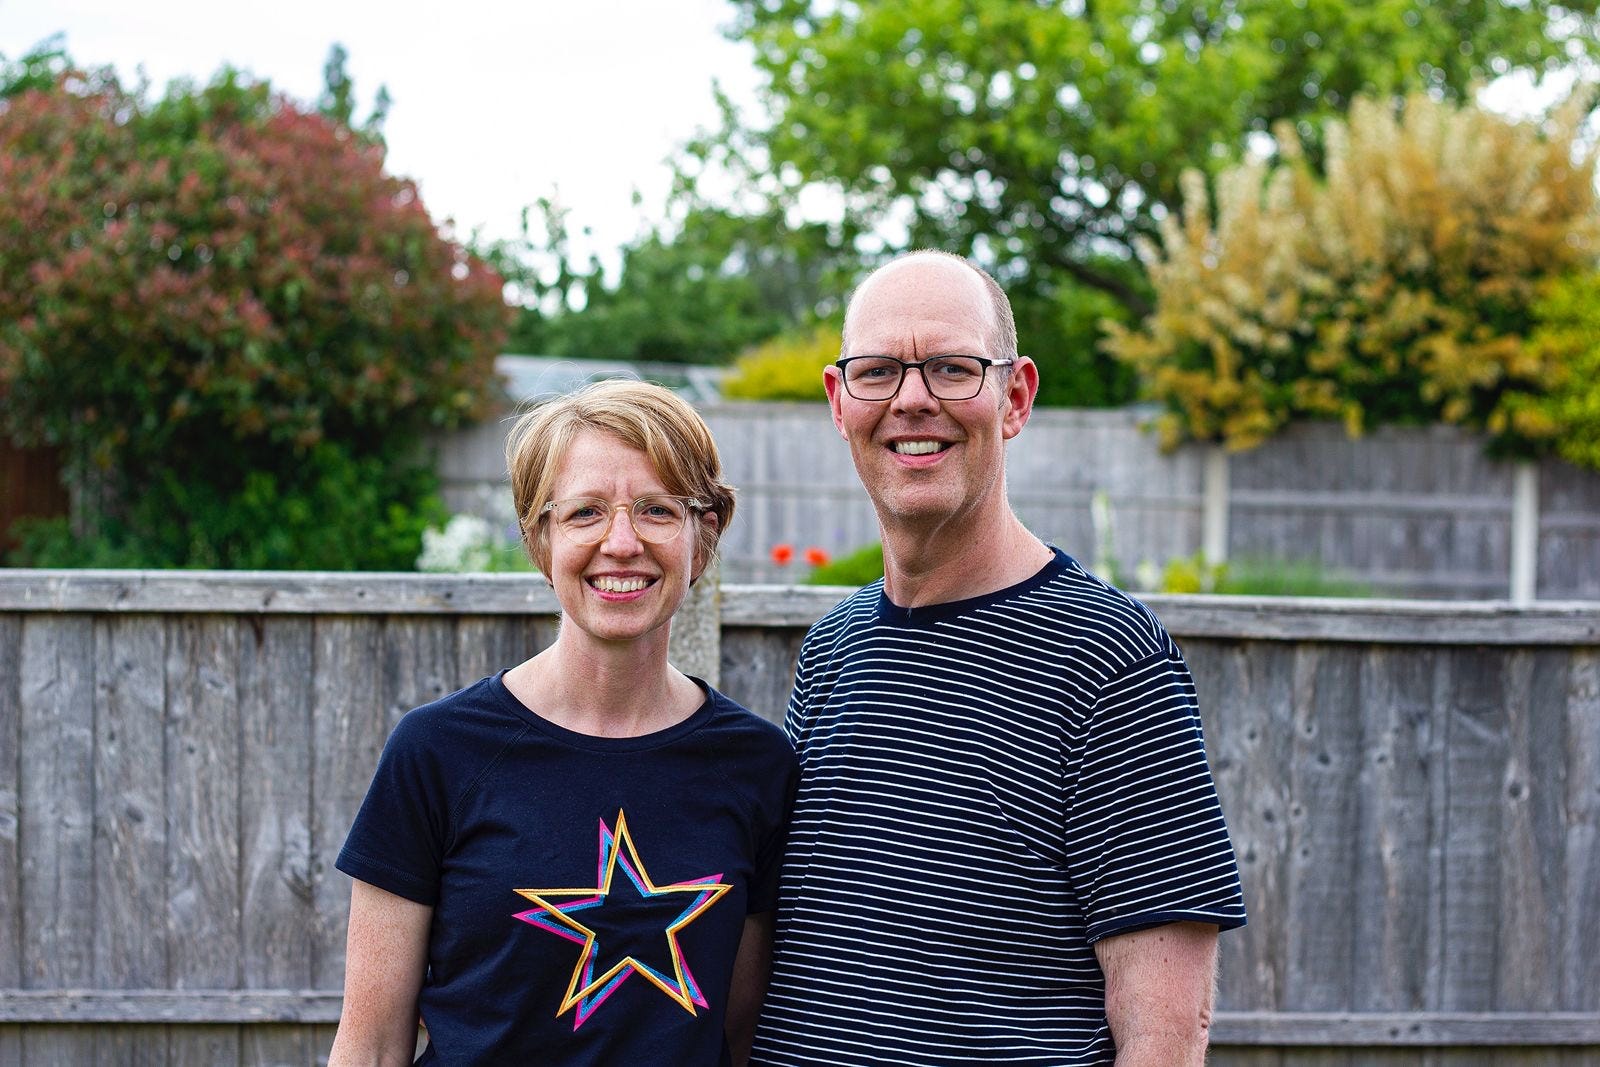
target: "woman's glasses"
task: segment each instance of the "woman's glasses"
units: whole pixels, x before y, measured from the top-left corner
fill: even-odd
[[[681,531],[691,512],[703,511],[707,505],[694,498],[668,495],[645,495],[634,500],[625,508],[635,535],[643,542],[661,544],[673,540]],[[607,536],[618,508],[607,500],[591,497],[576,497],[546,502],[539,512],[539,516],[551,515],[554,525],[573,543],[583,546],[598,544]]]

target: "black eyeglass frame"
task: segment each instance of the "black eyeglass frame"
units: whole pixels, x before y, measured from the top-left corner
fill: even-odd
[[[834,364],[840,371],[841,382],[850,397],[863,402],[888,402],[894,400],[903,386],[909,369],[916,369],[922,376],[924,387],[929,395],[938,400],[959,401],[973,398],[981,394],[988,368],[1013,365],[1018,361],[1014,358],[994,359],[960,353],[954,353],[930,357],[921,361],[905,361],[889,355],[867,353],[838,359]],[[847,365],[855,361],[866,359],[891,361],[899,366],[900,374],[893,391],[886,397],[860,397],[851,389]],[[971,393],[963,396],[942,396],[936,392],[925,368],[950,359],[970,360],[981,365],[981,372],[976,378],[975,387]]]

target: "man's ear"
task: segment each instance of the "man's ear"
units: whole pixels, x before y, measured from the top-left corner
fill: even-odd
[[[824,386],[828,399],[834,424],[842,437],[846,436],[842,419],[841,405],[843,394],[843,389],[839,367],[830,365],[824,368]]]
[[[1019,357],[1007,378],[1002,403],[1004,407],[1002,426],[1003,439],[1010,440],[1018,434],[1031,416],[1031,412],[1039,387],[1039,375],[1037,366],[1030,357]]]

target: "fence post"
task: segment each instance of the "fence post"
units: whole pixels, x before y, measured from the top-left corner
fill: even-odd
[[[1539,527],[1539,500],[1538,465],[1530,461],[1521,461],[1515,466],[1510,542],[1510,599],[1512,603],[1524,605],[1532,603],[1537,597],[1537,570]]]
[[[669,646],[669,661],[685,673],[702,679],[714,687],[720,686],[720,608],[721,604],[720,569],[714,558],[689,591],[671,623]]]
[[[1202,519],[1202,554],[1207,564],[1214,565],[1225,563],[1228,557],[1229,528],[1229,457],[1223,444],[1207,445],[1204,469]]]

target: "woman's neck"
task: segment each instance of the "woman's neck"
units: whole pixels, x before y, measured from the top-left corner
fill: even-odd
[[[515,695],[540,716],[568,730],[593,736],[630,737],[659,731],[688,718],[704,699],[698,686],[667,662],[667,630],[628,642],[598,642],[572,627],[564,626],[550,647],[506,673],[505,682]]]

